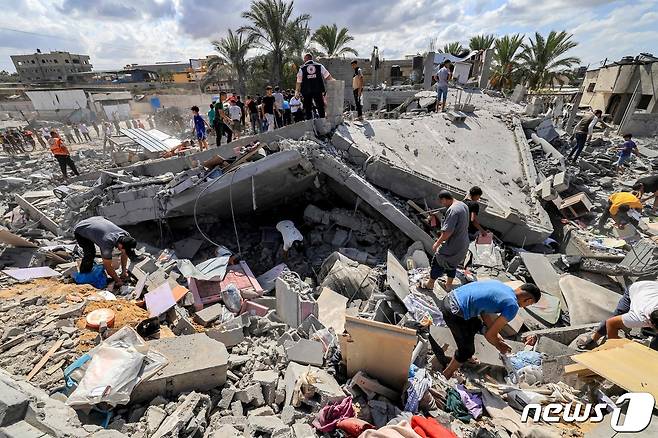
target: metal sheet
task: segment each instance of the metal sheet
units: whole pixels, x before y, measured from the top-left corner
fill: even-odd
[[[128,129],[121,129],[121,133],[133,140],[149,152],[165,152],[169,150],[174,146],[181,143],[180,140],[174,138],[158,130],[146,130],[139,128],[132,128]]]

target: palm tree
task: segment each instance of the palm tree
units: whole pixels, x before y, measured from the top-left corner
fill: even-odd
[[[522,44],[525,36],[520,34],[506,35],[496,40],[494,45],[493,66],[490,82],[492,87],[498,89],[510,89],[515,83],[519,76],[518,51]]]
[[[523,44],[523,50],[519,56],[519,60],[523,61],[522,70],[525,78],[530,89],[536,89],[548,86],[552,87],[555,81],[562,83],[562,77],[564,70],[568,70],[581,61],[576,57],[561,57],[568,51],[577,46],[577,42],[571,40],[573,36],[565,31],[557,32],[552,30],[546,38],[536,31],[534,42],[531,38],[528,44]]]
[[[288,40],[292,32],[310,20],[310,15],[303,14],[293,18],[293,9],[294,1],[286,2],[282,0],[253,0],[248,11],[242,13],[242,17],[250,21],[250,25],[243,26],[237,31],[252,36],[256,44],[270,52],[272,59],[272,78],[275,84],[280,83],[283,73],[283,61]]]
[[[460,42],[456,41],[444,45],[443,49],[443,53],[452,54],[450,55],[456,56],[461,53],[464,49]]]
[[[322,55],[328,57],[336,57],[350,53],[358,57],[358,51],[346,45],[350,42],[354,40],[354,38],[348,34],[348,29],[344,27],[339,30],[338,29],[335,23],[331,26],[323,25],[315,31],[312,40],[320,46]]]
[[[242,34],[235,33],[229,28],[227,36],[218,40],[212,41],[213,46],[219,55],[209,61],[208,69],[210,70],[216,65],[221,63],[230,65],[234,72],[237,80],[236,88],[242,97],[246,95],[246,72],[247,68],[246,59],[247,52],[254,46],[255,36],[249,34],[244,39]]]
[[[222,57],[214,55],[208,60],[206,73],[199,82],[199,87],[203,93],[209,85],[214,84],[220,85],[221,82],[228,81],[232,82],[234,87],[236,87],[237,81],[237,76],[232,66]]]
[[[480,35],[477,35],[471,38],[469,42],[469,48],[474,51],[490,49],[496,40],[495,35],[491,34],[484,34]]]
[[[310,29],[306,23],[293,30],[288,37],[287,46],[287,63],[300,63],[305,53],[309,53],[318,54],[312,46],[312,38]]]

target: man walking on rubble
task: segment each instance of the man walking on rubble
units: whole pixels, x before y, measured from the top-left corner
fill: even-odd
[[[318,112],[318,118],[325,118],[325,106],[324,102],[325,86],[324,81],[334,79],[325,67],[321,64],[314,62],[312,54],[308,53],[304,57],[304,63],[299,69],[297,74],[295,96],[299,97],[301,92],[306,121],[313,119],[313,111],[314,105]]]
[[[586,143],[590,141],[593,133],[593,129],[602,117],[602,111],[597,109],[591,114],[584,116],[579,122],[574,129],[575,144],[568,156],[568,159],[576,163]]]
[[[219,101],[215,102],[215,115],[213,121],[213,128],[216,134],[216,145],[218,148],[221,144],[221,138],[226,134],[228,144],[232,141],[233,131],[227,124],[230,123],[230,119],[227,115],[224,109],[224,103],[227,97],[226,92],[220,92],[220,97]]]
[[[480,206],[479,201],[483,193],[481,187],[475,186],[469,190],[468,196],[462,201],[467,205],[469,212],[469,224],[468,228],[469,240],[473,241],[477,238],[478,234],[483,235],[487,234],[487,231],[483,228],[479,222],[478,217],[480,210]]]
[[[630,159],[632,154],[639,155],[639,152],[636,143],[632,139],[632,134],[628,133],[623,135],[624,142],[620,145],[615,148],[618,154],[618,159],[614,165],[616,168],[617,173],[621,173],[623,164],[629,159]]]
[[[467,284],[456,289],[445,296],[441,303],[440,308],[447,326],[450,330],[457,346],[454,356],[442,373],[447,379],[451,378],[455,371],[472,358],[475,352],[475,336],[482,328],[483,321],[487,328],[485,339],[503,354],[511,353],[511,348],[503,339],[500,332],[505,325],[514,319],[519,309],[537,303],[541,297],[541,290],[534,284],[526,283],[515,289],[497,280],[485,280]],[[441,346],[431,345],[434,351]]]
[[[452,77],[452,73],[450,69],[451,61],[446,60],[436,74],[436,87],[437,91],[436,112],[439,112],[439,106],[441,102],[441,112],[445,112],[447,99],[449,81]]]
[[[651,214],[656,215],[658,208],[658,175],[654,175],[652,176],[644,177],[637,180],[633,187],[633,190],[637,191],[637,197],[640,198],[641,202],[645,202],[653,198],[654,200],[653,205],[651,209]],[[647,198],[641,199],[646,194],[650,194]]]
[[[611,194],[608,199],[608,203],[598,222],[597,228],[602,231],[609,217],[613,219],[617,228],[623,229],[628,222],[638,227],[639,219],[639,212],[641,212],[643,205],[639,198],[632,193],[628,192],[619,192]]]
[[[105,122],[103,125],[103,131],[104,135],[103,140],[103,153],[107,152],[106,151],[106,146],[109,142],[109,146],[110,152],[114,150],[110,137],[112,136],[113,130],[112,126],[109,122]]]
[[[210,127],[206,121],[199,113],[199,109],[197,105],[190,107],[193,114],[193,121],[196,137],[199,142],[200,150],[202,151],[208,149],[206,126]]]
[[[67,167],[70,167],[74,175],[78,176],[79,173],[70,155],[70,152],[57,132],[53,130],[50,133],[49,143],[52,154],[58,162],[65,181],[68,181]]]
[[[116,287],[120,287],[128,276],[127,263],[129,258],[134,261],[137,257],[135,250],[137,243],[128,232],[122,229],[102,216],[94,216],[81,221],[74,228],[74,236],[78,244],[83,249],[83,257],[79,269],[79,273],[87,273],[92,271],[96,254],[95,244],[100,248],[104,268],[107,273],[114,281]],[[118,275],[112,264],[112,254],[115,247],[120,251],[121,275]]]
[[[611,317],[601,323],[595,332],[582,335],[577,339],[576,344],[578,348],[585,349],[598,342],[600,338],[607,335],[608,339],[619,338],[619,330],[648,327],[658,330],[658,281],[639,281],[631,285],[624,293],[620,299]],[[654,335],[650,348],[658,351],[658,335]]]
[[[444,290],[451,291],[457,268],[464,260],[470,243],[468,234],[469,218],[469,210],[466,204],[453,198],[450,192],[444,190],[439,193],[438,198],[442,206],[447,208],[442,221],[441,234],[433,246],[434,255],[431,263],[430,278],[419,286],[432,291],[436,280],[445,273],[447,277]]]

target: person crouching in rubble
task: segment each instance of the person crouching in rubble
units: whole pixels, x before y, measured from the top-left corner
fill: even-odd
[[[619,338],[618,330],[649,327],[658,330],[658,281],[639,281],[631,285],[624,293],[620,299],[614,312],[613,316],[602,322],[594,333],[587,333],[578,337],[576,343],[578,349],[585,349],[598,342],[600,338],[607,335],[608,339]],[[654,350],[658,350],[658,334],[652,340],[650,347]]]
[[[433,246],[434,255],[432,260],[429,280],[419,284],[421,288],[433,290],[436,280],[445,273],[447,277],[445,290],[450,292],[456,273],[457,267],[464,261],[470,242],[468,232],[469,222],[469,209],[465,203],[454,199],[450,192],[443,190],[438,195],[439,201],[443,207],[447,207],[441,226],[441,234]]]
[[[651,214],[655,215],[658,210],[658,175],[651,175],[653,176],[644,177],[637,180],[633,186],[633,190],[637,192],[637,197],[641,199],[641,202],[646,202],[653,198],[654,200],[653,205],[651,208]],[[643,199],[645,194],[648,194],[649,196]]]
[[[453,357],[442,373],[447,379],[451,378],[455,371],[472,358],[475,352],[475,335],[481,330],[483,321],[487,328],[485,335],[486,340],[499,350],[503,354],[511,353],[511,348],[503,339],[500,332],[505,325],[514,319],[519,309],[537,303],[541,297],[541,290],[534,284],[526,283],[515,289],[497,280],[486,280],[467,284],[456,289],[445,297],[440,306],[444,319],[454,338],[457,348]]]
[[[190,108],[193,113],[193,120],[195,132],[197,138],[199,142],[201,152],[202,151],[208,149],[207,137],[206,130],[206,126],[210,127],[203,117],[199,113],[199,107],[195,105]]]
[[[609,217],[612,217],[617,227],[621,229],[629,222],[638,227],[639,217],[638,213],[642,211],[643,205],[639,198],[632,193],[628,192],[619,192],[611,194],[608,199],[608,203],[604,211],[599,220],[597,228],[602,231]]]
[[[120,287],[128,276],[127,263],[128,258],[134,261],[138,258],[135,252],[137,241],[127,232],[102,216],[94,216],[81,221],[74,228],[74,236],[78,244],[83,249],[83,257],[79,269],[79,273],[88,273],[92,271],[96,253],[95,244],[100,248],[104,268],[107,273],[115,282],[115,287]],[[115,248],[120,249],[121,275],[119,276],[112,265],[112,253]]]
[[[68,180],[67,167],[70,167],[74,175],[78,176],[79,173],[71,157],[68,149],[56,131],[51,131],[50,134],[49,143],[50,149],[55,158],[58,162],[64,178],[64,180]]]

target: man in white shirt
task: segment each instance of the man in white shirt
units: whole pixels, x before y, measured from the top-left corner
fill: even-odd
[[[241,119],[242,117],[242,113],[241,108],[237,105],[237,101],[235,98],[231,98],[230,103],[229,110],[229,114],[232,121],[232,127],[235,139],[240,138],[242,127]]]
[[[658,281],[640,281],[631,285],[629,289],[623,294],[616,308],[613,313],[613,316],[602,322],[596,332],[583,335],[578,338],[577,346],[583,349],[599,340],[603,336],[607,335],[608,339],[612,339],[619,338],[618,330],[626,328],[637,328],[650,327],[658,330]],[[658,350],[658,336],[654,336],[650,346],[653,350]]]
[[[325,107],[324,100],[325,88],[324,81],[334,79],[325,67],[321,64],[314,62],[312,54],[308,53],[304,57],[304,63],[300,68],[297,74],[295,95],[297,98],[301,94],[306,119],[310,121],[313,117],[313,107],[317,110],[319,118],[325,118]]]
[[[452,74],[450,69],[451,63],[449,60],[446,60],[436,74],[436,84],[437,94],[436,111],[439,112],[439,104],[441,101],[441,111],[445,112],[445,109],[447,100],[448,86],[448,82],[451,78]]]
[[[573,162],[577,161],[585,145],[585,143],[591,141],[593,130],[596,125],[602,118],[602,110],[595,110],[593,114],[585,115],[579,122],[574,129],[574,135],[576,143],[568,155],[568,159],[571,160],[574,153]]]
[[[279,128],[283,126],[283,108],[284,96],[281,92],[279,86],[275,86],[273,96],[275,100],[275,113],[276,127]]]
[[[300,98],[296,96],[293,96],[290,100],[290,105],[292,117],[294,122],[304,121],[303,120],[302,103]]]

